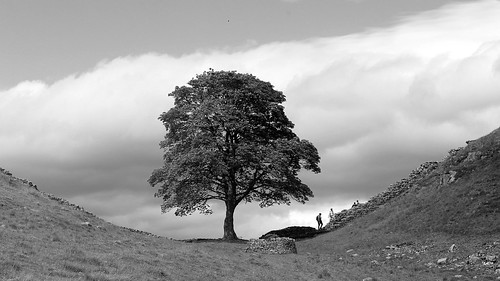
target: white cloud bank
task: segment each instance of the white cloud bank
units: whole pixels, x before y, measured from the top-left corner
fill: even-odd
[[[178,58],[160,54],[147,54],[136,57],[123,57],[99,63],[95,68],[85,73],[73,75],[49,85],[41,81],[27,81],[0,93],[0,165],[20,176],[32,179],[44,190],[64,197],[115,223],[177,238],[206,237],[221,237],[223,212],[217,203],[214,215],[177,218],[171,214],[160,215],[159,200],[152,198],[154,191],[145,183],[151,171],[161,165],[161,151],[157,145],[165,133],[157,117],[173,104],[166,94],[208,68],[248,72],[273,84],[287,96],[286,111],[300,137],[311,140],[320,150],[323,172],[319,175],[304,174],[303,179],[317,195],[309,204],[259,209],[256,204],[239,206],[236,213],[236,232],[245,238],[256,237],[269,230],[296,224],[314,226],[314,216],[318,211],[327,214],[330,207],[338,211],[357,199],[365,200],[383,190],[391,183],[406,175],[422,161],[439,160],[450,149],[462,145],[465,140],[479,137],[500,126],[500,1],[480,1],[471,3],[449,6],[407,18],[394,27],[334,38],[320,38],[297,42],[274,43],[230,53],[219,51],[192,54]]]

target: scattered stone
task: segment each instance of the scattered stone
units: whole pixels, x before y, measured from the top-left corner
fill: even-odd
[[[347,253],[349,253],[355,250],[352,249],[350,249],[345,252]]]
[[[81,225],[83,225],[91,227],[92,225],[88,222],[82,222]]]

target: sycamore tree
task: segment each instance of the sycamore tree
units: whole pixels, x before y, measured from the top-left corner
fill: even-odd
[[[276,204],[290,204],[291,198],[304,204],[313,194],[312,190],[298,178],[298,172],[302,169],[320,173],[318,151],[311,142],[299,138],[292,130],[294,125],[286,116],[282,104],[285,100],[283,93],[274,89],[270,83],[262,81],[250,74],[243,74],[232,71],[215,71],[211,69],[188,81],[187,86],[177,87],[169,95],[175,98],[174,106],[167,112],[162,113],[159,118],[166,128],[166,135],[160,146],[164,151],[164,166],[153,171],[148,181],[152,187],[158,187],[155,196],[163,199],[162,212],[167,212],[175,208],[175,215],[182,216],[198,211],[205,214],[212,214],[209,204],[213,199],[225,202],[226,212],[223,226],[224,232],[223,239],[237,239],[233,219],[235,208],[241,203],[258,202],[262,208]]]

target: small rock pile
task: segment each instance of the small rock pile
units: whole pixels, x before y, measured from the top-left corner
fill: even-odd
[[[297,253],[297,251],[294,238],[283,238],[258,239],[252,239],[247,243],[247,247],[244,252],[250,252],[270,254],[284,254]]]

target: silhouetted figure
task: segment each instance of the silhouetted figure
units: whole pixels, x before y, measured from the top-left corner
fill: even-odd
[[[318,225],[318,230],[320,230],[323,226],[321,215],[321,213],[319,213],[316,217],[316,218]]]

